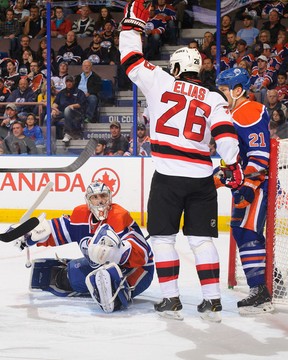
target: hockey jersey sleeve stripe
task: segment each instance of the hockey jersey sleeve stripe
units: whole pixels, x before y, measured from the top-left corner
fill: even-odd
[[[230,135],[230,137],[237,138],[236,132],[234,126],[228,123],[220,123],[222,124],[217,124],[217,126],[211,127],[211,135],[215,138],[219,136],[220,135],[225,136],[225,137]]]
[[[139,53],[134,53],[132,52],[125,56],[121,61],[121,66],[122,64],[124,68],[126,73],[129,74],[129,73],[133,68],[137,66],[142,62],[144,61],[143,54]]]

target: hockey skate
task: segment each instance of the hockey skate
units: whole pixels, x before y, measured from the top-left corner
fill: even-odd
[[[201,304],[200,303],[197,307],[198,312],[200,313],[200,317],[204,320],[206,320],[212,322],[221,322],[222,318],[221,317],[221,312],[222,308],[221,301],[220,299],[214,299],[208,300],[204,299]]]
[[[165,298],[160,302],[156,304],[154,304],[154,308],[158,315],[169,319],[183,320],[184,318],[182,314],[181,315],[182,304],[179,298],[180,297],[173,297],[171,298]]]
[[[254,287],[250,288],[250,291],[248,296],[237,303],[237,306],[239,310],[240,315],[245,315],[243,316],[251,315],[255,315],[265,313],[269,313],[274,311],[274,308],[271,302],[271,297],[267,288],[266,285],[261,285]]]

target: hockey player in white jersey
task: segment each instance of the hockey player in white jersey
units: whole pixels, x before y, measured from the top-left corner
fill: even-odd
[[[196,266],[203,294],[203,301],[198,307],[201,317],[219,321],[222,308],[219,284],[219,257],[211,237],[218,237],[217,210],[217,195],[212,175],[213,169],[209,151],[209,143],[212,135],[215,139],[218,152],[230,169],[233,176],[226,180],[229,187],[237,188],[242,184],[243,176],[241,168],[237,162],[238,148],[238,141],[228,108],[228,103],[216,89],[209,89],[200,83],[198,76],[202,63],[201,56],[197,49],[181,48],[172,55],[170,61],[170,71],[171,75],[144,59],[142,51],[141,34],[149,15],[149,4],[143,0],[135,0],[128,3],[126,7],[120,37],[121,62],[130,78],[140,89],[146,98],[150,116],[151,152],[156,170],[153,176],[148,203],[148,222],[147,226],[155,256],[157,274],[163,298],[161,302],[154,305],[156,312],[162,316],[182,319],[181,311],[182,307],[178,285],[178,280],[180,261],[175,246],[176,236],[179,230],[181,216],[184,211],[184,222],[183,231],[195,256]]]

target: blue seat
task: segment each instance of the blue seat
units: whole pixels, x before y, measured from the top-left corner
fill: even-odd
[[[99,97],[102,104],[113,103],[114,103],[115,99],[115,94],[114,87],[112,81],[113,80],[106,79],[102,79],[101,92],[100,90]]]

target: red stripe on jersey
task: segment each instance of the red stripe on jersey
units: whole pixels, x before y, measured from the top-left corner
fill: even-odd
[[[56,233],[57,238],[62,245],[65,244],[66,244],[66,243],[65,239],[62,238],[64,237],[62,237],[60,229],[61,229],[61,224],[60,226],[59,221],[60,220],[56,219],[55,218],[54,225],[57,231],[57,235]]]
[[[170,143],[161,141],[155,140],[150,139],[151,144],[156,144],[162,146],[167,146],[173,149],[174,149],[189,153],[193,153],[200,154],[204,156],[210,156],[210,153],[206,151],[202,151],[195,149],[187,148],[174,145]]]
[[[131,57],[135,55],[138,55],[143,56],[143,54],[139,52],[133,52],[135,51],[128,53],[126,56],[121,59],[121,64],[122,64],[126,61]]]
[[[177,260],[167,261],[160,262],[156,262],[156,267],[159,268],[165,268],[179,266],[180,264],[180,262],[178,258]]]
[[[219,263],[217,262],[218,263],[204,264],[196,265],[196,267],[197,271],[210,270],[219,269]]]
[[[211,161],[205,161],[197,159],[193,159],[186,157],[176,156],[165,154],[158,153],[151,151],[151,154],[156,157],[163,158],[172,159],[176,160],[185,161],[191,163],[195,163],[207,165],[211,166]]]
[[[252,256],[250,257],[246,257],[241,259],[241,261],[244,265],[247,262],[252,262],[250,261],[256,262],[254,261],[260,262],[258,261],[263,261],[267,258],[264,256]]]
[[[216,136],[213,137],[215,138],[213,139],[218,140],[222,138],[233,138],[237,140],[238,140],[238,138],[237,134],[227,133],[224,133],[220,134]]]
[[[139,268],[138,268],[134,271],[133,271],[131,275],[128,275],[127,280],[130,286],[134,286],[138,283],[139,279],[140,278],[142,277],[144,272],[148,272],[141,267]]]
[[[127,67],[126,72],[127,76],[130,72],[131,71],[140,64],[145,61],[144,58],[142,58],[132,64],[128,67]]]
[[[178,273],[177,275],[166,277],[159,277],[158,279],[159,283],[162,283],[174,280],[177,280],[178,278]]]
[[[217,122],[217,123],[211,126],[211,131],[216,128],[220,126],[232,126],[231,122],[225,121],[220,121],[222,122]]]

